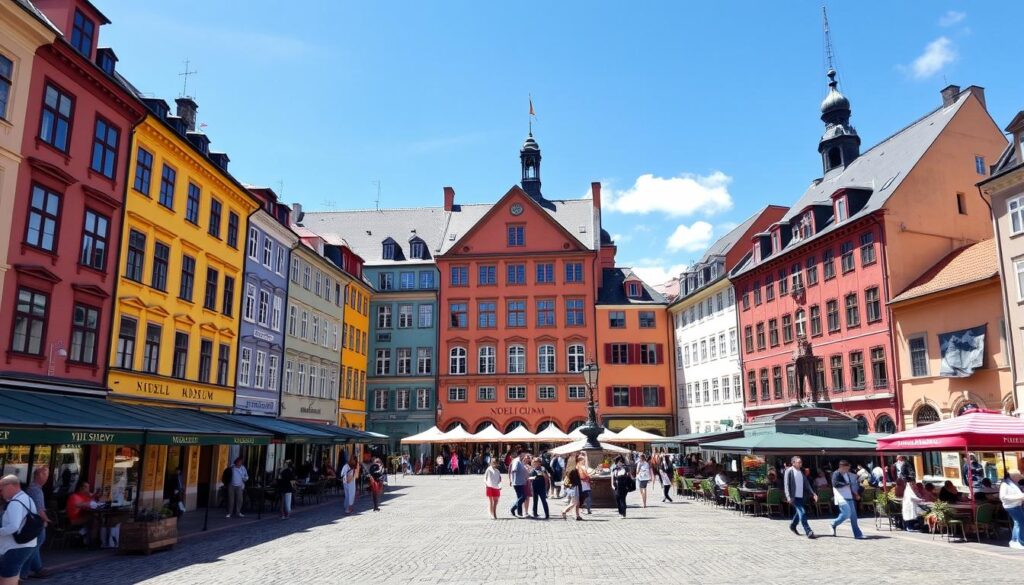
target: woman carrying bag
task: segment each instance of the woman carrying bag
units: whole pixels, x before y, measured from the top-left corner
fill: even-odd
[[[380,507],[381,495],[383,490],[384,470],[381,460],[379,458],[375,458],[369,469],[369,488],[372,498],[374,511],[380,511]]]

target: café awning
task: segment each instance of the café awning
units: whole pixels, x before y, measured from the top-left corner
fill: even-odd
[[[573,440],[569,435],[560,430],[553,421],[542,430],[535,435],[537,439],[542,442],[568,442]]]
[[[236,423],[273,435],[275,442],[291,443],[330,444],[335,442],[336,435],[330,432],[295,422],[282,419],[253,415],[231,414],[208,414],[228,421]]]
[[[604,440],[616,443],[646,443],[663,437],[658,435],[639,429],[632,425],[630,425],[625,428],[617,432],[615,436]]]
[[[495,442],[500,442],[505,436],[492,424],[488,424],[485,428],[474,434],[469,441],[482,443]]]
[[[651,441],[654,444],[678,444],[682,446],[692,446],[710,442],[738,438],[744,436],[743,430],[735,430],[733,431],[713,431],[709,432],[685,434],[668,437],[661,437]]]
[[[921,426],[878,439],[876,448],[880,451],[928,451],[973,449],[999,451],[1018,451],[1024,449],[1024,419],[1010,416],[995,411],[973,410],[956,417]]]
[[[792,454],[796,455],[833,454],[874,454],[876,446],[875,439],[864,435],[849,439],[836,438],[807,434],[773,432],[720,441],[701,443],[702,450],[749,454]]]
[[[425,444],[443,442],[444,438],[444,433],[435,426],[431,426],[433,427],[414,435],[400,439],[400,444]]]
[[[555,455],[565,455],[575,453],[583,450],[587,440],[583,439],[555,448],[551,449],[548,452]],[[624,454],[629,453],[629,450],[609,443],[600,442],[603,451],[608,452]]]

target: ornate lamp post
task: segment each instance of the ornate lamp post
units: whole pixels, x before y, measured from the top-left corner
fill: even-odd
[[[586,437],[586,442],[583,449],[589,451],[594,450],[599,451],[602,449],[598,440],[598,436],[605,430],[598,424],[596,416],[596,406],[594,393],[598,378],[599,368],[596,363],[590,362],[582,370],[583,377],[588,390],[587,419],[586,424],[580,428],[581,433]]]

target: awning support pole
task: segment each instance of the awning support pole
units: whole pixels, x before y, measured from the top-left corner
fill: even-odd
[[[973,466],[969,465],[970,456],[968,447],[965,445],[965,462],[968,467],[968,479],[972,510],[971,515],[972,513],[971,522],[976,521],[976,508],[977,504],[975,494],[974,485],[974,477]],[[977,531],[979,527],[975,525],[975,530]],[[964,534],[964,538],[966,542],[966,534]]]

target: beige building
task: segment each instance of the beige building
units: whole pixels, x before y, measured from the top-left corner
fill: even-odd
[[[1024,159],[1024,111],[1020,111],[1005,129],[1010,135],[1010,141],[1003,153],[992,167],[991,177],[977,184],[982,196],[990,206],[995,232],[995,242],[1002,285],[1002,299],[1009,336],[1009,357],[1012,368],[1013,400],[1014,410],[1020,407],[1024,372],[1024,236]]]
[[[14,214],[13,202],[15,197],[17,176],[22,159],[21,148],[25,131],[32,132],[37,129],[26,127],[26,115],[33,62],[36,51],[40,46],[52,43],[58,31],[40,12],[29,3],[22,0],[15,0],[10,2],[0,2],[0,291],[3,286],[3,280],[10,267],[7,263],[12,218]]]

